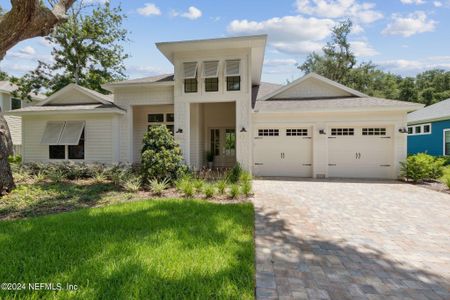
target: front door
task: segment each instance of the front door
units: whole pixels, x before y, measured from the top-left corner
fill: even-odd
[[[214,167],[233,167],[236,161],[236,132],[234,128],[211,128],[210,131],[210,150],[214,156]]]

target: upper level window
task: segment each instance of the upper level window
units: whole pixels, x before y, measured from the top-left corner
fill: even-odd
[[[184,92],[187,93],[196,93],[198,90],[198,83],[197,79],[185,79],[184,82]]]
[[[15,98],[11,98],[11,110],[20,109],[22,106],[22,101],[19,99]]]
[[[219,86],[218,82],[218,78],[205,78],[205,91],[208,92],[214,92],[218,91],[218,86]]]
[[[198,91],[197,71],[198,67],[198,63],[196,62],[187,62],[183,64],[184,85],[184,89],[185,93],[194,93]]]
[[[219,61],[207,61],[203,63],[203,78],[205,78],[205,91],[208,92],[215,92],[219,90],[219,82],[218,75]]]
[[[227,60],[225,66],[225,75],[227,79],[227,90],[230,91],[235,91],[240,90],[240,78],[241,74],[240,69],[241,69],[240,64],[240,60]]]
[[[239,91],[240,89],[240,76],[231,76],[227,77],[227,91]]]

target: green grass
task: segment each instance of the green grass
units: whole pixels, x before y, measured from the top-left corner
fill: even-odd
[[[65,299],[252,299],[254,295],[254,273],[253,208],[250,203],[222,205],[203,201],[175,200],[142,201],[118,204],[100,208],[93,208],[21,220],[0,221],[0,282],[47,283],[77,284],[78,291],[0,291],[0,299],[17,298],[36,299],[40,298]]]

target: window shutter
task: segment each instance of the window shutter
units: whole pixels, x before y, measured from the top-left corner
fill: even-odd
[[[240,76],[240,60],[227,60],[226,63],[226,73],[225,71],[226,76]]]
[[[183,64],[184,72],[184,79],[195,79],[197,76],[197,62],[187,62]]]
[[[64,121],[60,121],[56,122],[57,121],[53,121],[51,122],[47,122],[45,130],[41,140],[41,144],[52,145],[57,145],[64,127],[65,123]]]
[[[61,145],[78,145],[81,135],[85,125],[85,122],[81,121],[67,121],[58,144]]]
[[[214,78],[218,77],[218,73],[219,61],[208,61],[203,63],[203,77],[206,78]]]

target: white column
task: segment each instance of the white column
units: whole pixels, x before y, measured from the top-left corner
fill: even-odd
[[[133,163],[134,161],[134,127],[133,114],[134,116],[133,110],[133,106],[129,106],[127,110],[128,130],[128,140],[127,138],[128,146],[128,159],[129,163]]]
[[[114,115],[112,119],[112,150],[113,148],[112,155],[112,163],[114,164],[119,163],[120,159],[120,130],[119,117],[118,115]]]
[[[179,101],[175,101],[174,108],[175,120],[174,125],[175,123],[175,139],[179,144],[186,164],[190,165],[190,103]],[[177,133],[178,129],[182,129],[182,133]]]
[[[328,177],[328,138],[329,130],[325,123],[318,123],[313,126],[312,131],[312,138],[313,144],[312,148],[313,158],[313,177],[316,178],[325,175],[325,177]],[[326,134],[321,134],[319,133],[321,129],[325,130]]]

